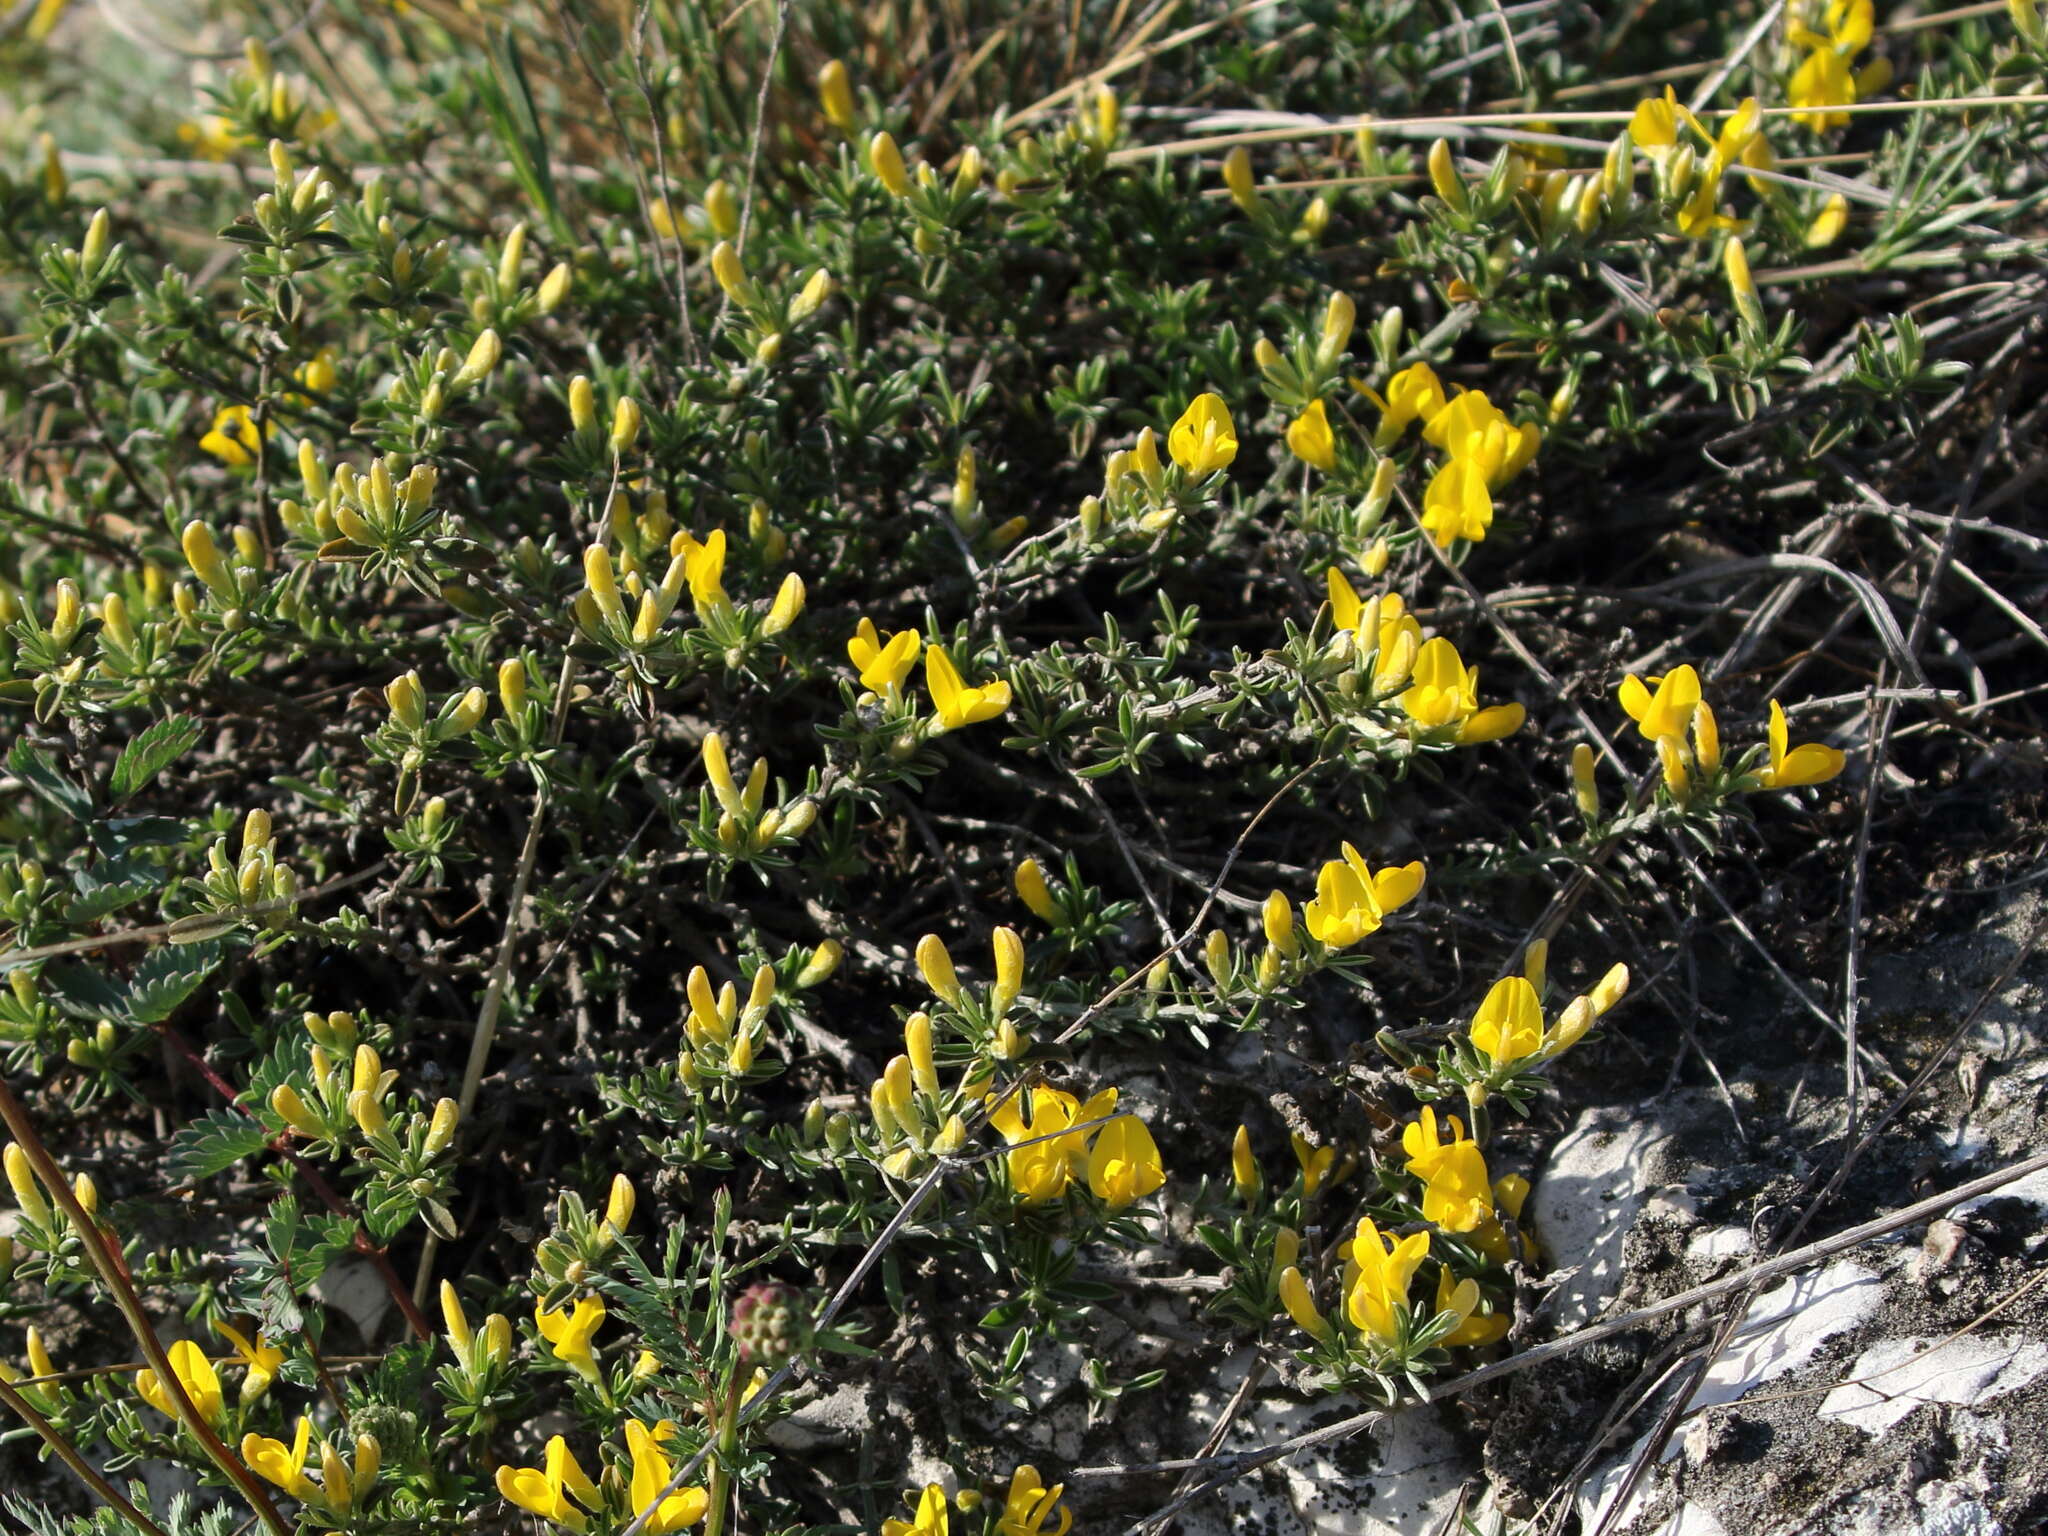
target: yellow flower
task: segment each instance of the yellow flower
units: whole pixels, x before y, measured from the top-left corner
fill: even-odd
[[[1228,151],[1222,161],[1221,170],[1230,198],[1248,215],[1257,217],[1261,206],[1248,150],[1240,144]]]
[[[1760,774],[1765,787],[1780,789],[1823,783],[1839,775],[1845,764],[1845,754],[1837,749],[1814,743],[1803,744],[1788,751],[1789,735],[1787,720],[1781,705],[1774,699],[1770,705],[1769,740],[1770,766]]]
[[[540,1302],[536,1301],[535,1320],[542,1337],[551,1345],[554,1356],[569,1365],[594,1384],[599,1378],[591,1342],[593,1335],[606,1319],[606,1306],[601,1297],[588,1296],[578,1299],[572,1311],[543,1311]]]
[[[252,146],[256,141],[239,133],[227,118],[210,114],[180,124],[177,131],[180,141],[194,149],[202,158],[217,161],[226,159],[238,150]]]
[[[1747,162],[1754,154],[1761,132],[1761,109],[1755,97],[1745,99],[1712,139],[1707,163],[1698,173],[1690,193],[1675,217],[1681,233],[1693,238],[1703,238],[1719,229],[1741,229],[1741,222],[1718,213],[1719,184],[1729,166]],[[1704,135],[1704,131],[1688,112],[1687,120]]]
[[[270,1343],[259,1331],[253,1344],[238,1330],[224,1322],[215,1321],[214,1329],[230,1343],[247,1368],[241,1395],[244,1401],[253,1401],[262,1396],[274,1379],[285,1358],[284,1352]]]
[[[1494,506],[1484,471],[1472,460],[1454,457],[1439,467],[1426,487],[1421,523],[1439,548],[1448,549],[1459,539],[1475,542],[1484,541],[1493,520]]]
[[[1335,1145],[1315,1146],[1299,1133],[1290,1133],[1290,1145],[1301,1170],[1304,1198],[1311,1198],[1316,1195],[1335,1160],[1336,1150]]]
[[[978,687],[965,686],[959,672],[943,648],[935,645],[926,649],[926,680],[941,730],[952,730],[1000,716],[1011,702],[1011,685],[1000,679]]]
[[[305,1476],[304,1469],[310,1445],[312,1425],[308,1418],[301,1414],[298,1420],[293,1444],[288,1447],[278,1440],[251,1433],[244,1436],[240,1449],[243,1461],[256,1473],[302,1503],[322,1501],[322,1490]]]
[[[1525,977],[1509,976],[1493,984],[1470,1024],[1470,1039],[1499,1068],[1534,1055],[1543,1043],[1544,1033],[1541,1007],[1534,985]]]
[[[1381,420],[1374,437],[1375,446],[1384,450],[1399,439],[1411,423],[1420,420],[1426,424],[1446,407],[1447,397],[1440,381],[1427,363],[1418,362],[1395,373],[1389,380],[1384,399],[1361,384],[1356,386],[1381,410]]]
[[[1339,949],[1348,947],[1380,928],[1385,916],[1411,901],[1422,885],[1425,870],[1420,861],[1371,873],[1362,855],[1348,842],[1343,847],[1343,859],[1325,862],[1318,874],[1317,896],[1303,907],[1303,918],[1310,935],[1328,948]]]
[[[924,1488],[915,1506],[913,1518],[908,1521],[896,1518],[884,1519],[881,1536],[949,1536],[948,1504],[943,1488],[936,1482]]]
[[[1889,60],[1878,59],[1857,72],[1850,69],[1856,55],[1869,45],[1874,29],[1873,0],[1829,0],[1821,19],[1823,30],[1818,32],[1798,18],[1788,28],[1789,41],[1811,51],[1787,85],[1787,98],[1792,107],[1812,109],[1793,113],[1795,120],[1819,132],[1847,125],[1851,114],[1826,109],[1844,107],[1883,90],[1893,77]]]
[[[1170,430],[1168,437],[1169,454],[1183,471],[1198,477],[1204,477],[1228,467],[1234,460],[1238,445],[1229,413],[1221,397],[1213,392],[1205,392],[1195,398]]]
[[[600,1494],[558,1433],[546,1443],[543,1469],[499,1466],[495,1480],[501,1496],[518,1507],[580,1534],[588,1528],[587,1516],[570,1502],[571,1495],[593,1511],[601,1506]]]
[[[703,1518],[710,1504],[704,1488],[689,1485],[656,1500],[673,1476],[673,1467],[657,1442],[673,1432],[673,1426],[665,1420],[651,1427],[638,1420],[627,1420],[625,1434],[631,1463],[630,1498],[634,1512],[650,1511],[642,1528],[650,1536],[664,1536],[694,1524]]]
[[[1165,1181],[1159,1148],[1146,1125],[1134,1115],[1125,1114],[1114,1118],[1097,1133],[1088,1163],[1089,1189],[1112,1210],[1121,1210],[1159,1189]]]
[[[1346,1297],[1346,1313],[1354,1327],[1376,1339],[1391,1342],[1399,1338],[1400,1325],[1396,1309],[1406,1307],[1409,1283],[1428,1252],[1429,1234],[1417,1233],[1390,1243],[1369,1217],[1362,1217],[1350,1245],[1350,1273]]]
[[[1028,1465],[1019,1465],[1013,1474],[1006,1494],[1004,1510],[997,1523],[998,1536],[1065,1536],[1073,1524],[1071,1511],[1060,1502],[1064,1484],[1044,1486],[1035,1467]],[[1049,1533],[1043,1532],[1046,1521],[1056,1513],[1060,1519],[1056,1529]]]
[[[1335,440],[1328,420],[1324,402],[1317,398],[1287,428],[1286,441],[1295,456],[1311,466],[1327,473],[1335,467]]]
[[[819,72],[816,83],[820,105],[828,121],[842,132],[850,134],[856,123],[856,104],[846,67],[840,60],[834,59],[827,62]]]
[[[1662,98],[1646,98],[1638,102],[1631,117],[1629,132],[1635,146],[1660,162],[1678,147],[1681,118],[1690,121],[1691,113],[1677,104],[1673,88],[1667,85]]]
[[[1438,1313],[1453,1312],[1459,1316],[1460,1323],[1441,1339],[1441,1343],[1448,1346],[1482,1345],[1496,1341],[1507,1333],[1510,1319],[1501,1314],[1480,1315],[1477,1310],[1481,1297],[1477,1282],[1469,1278],[1452,1284],[1448,1268],[1439,1267],[1435,1306]]]
[[[219,1379],[212,1364],[201,1347],[190,1340],[179,1340],[171,1345],[167,1352],[170,1365],[186,1396],[208,1424],[218,1426],[223,1417],[224,1405]],[[154,1370],[146,1369],[137,1374],[137,1391],[148,1404],[173,1419],[177,1418],[170,1396]]]
[[[1012,1147],[1006,1158],[1011,1184],[1024,1204],[1042,1204],[1061,1197],[1072,1182],[1088,1169],[1088,1141],[1100,1127],[1096,1124],[1113,1113],[1118,1092],[1113,1088],[1100,1091],[1083,1104],[1072,1094],[1045,1087],[1028,1089],[1031,1118],[1026,1122],[1018,1106],[1027,1094],[1016,1094],[990,1115],[990,1122]]]
[[[848,655],[857,672],[862,689],[887,696],[897,692],[915,663],[922,648],[922,640],[914,629],[897,632],[884,640],[871,620],[865,617],[860,620],[856,634],[847,644]]]
[[[230,467],[238,468],[252,466],[260,452],[261,442],[252,413],[246,405],[230,405],[217,412],[212,429],[200,438],[200,447]],[[266,422],[263,436],[269,436],[269,427]]]
[[[691,591],[694,608],[700,617],[731,605],[722,584],[722,574],[727,552],[727,538],[722,528],[712,531],[708,538],[699,543],[688,531],[678,531],[671,543],[671,556],[682,563],[684,580]]]
[[[1522,705],[1514,703],[1481,709],[1478,705],[1478,668],[1466,668],[1453,644],[1441,636],[1424,643],[1416,659],[1410,687],[1397,700],[1406,714],[1424,730],[1454,728],[1454,741],[1463,746],[1501,739],[1519,729],[1526,715]]]
[[[1254,1201],[1263,1184],[1258,1164],[1252,1150],[1248,1127],[1241,1124],[1236,1133],[1232,1147],[1232,1177],[1234,1187],[1239,1196],[1249,1203]]]
[[[1035,858],[1027,856],[1017,864],[1014,876],[1014,885],[1017,895],[1034,914],[1049,924],[1057,925],[1061,920],[1061,913],[1053,896],[1042,867]]]
[[[1624,710],[1636,723],[1642,738],[1654,742],[1661,737],[1683,737],[1689,729],[1694,712],[1701,699],[1701,683],[1696,671],[1689,663],[1677,667],[1660,678],[1651,678],[1648,683],[1632,674],[1626,675],[1618,691],[1618,699]]]
[[[1819,249],[1835,243],[1845,230],[1849,215],[1849,204],[1844,194],[1838,192],[1830,195],[1808,226],[1803,240],[1809,249]]]
[[[1319,1341],[1328,1342],[1334,1334],[1331,1326],[1315,1307],[1312,1295],[1304,1278],[1293,1265],[1282,1267],[1278,1281],[1278,1291],[1282,1305],[1296,1324]]]
[[[1419,1121],[1404,1127],[1402,1143],[1407,1156],[1406,1171],[1424,1181],[1423,1217],[1451,1232],[1470,1232],[1493,1215],[1492,1193],[1483,1157],[1476,1142],[1467,1137],[1457,1116],[1449,1117],[1450,1141],[1440,1138],[1433,1108],[1424,1105]]]

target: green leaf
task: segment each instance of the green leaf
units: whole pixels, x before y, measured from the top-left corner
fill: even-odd
[[[34,747],[25,739],[18,739],[7,757],[7,767],[32,790],[60,811],[76,820],[84,821],[91,817],[92,807],[89,796],[62,773],[49,755]]]
[[[73,877],[77,892],[65,909],[65,921],[76,924],[89,923],[107,915],[160,888],[166,882],[167,874],[159,865],[131,859],[104,859],[94,869],[76,872]]]
[[[219,963],[220,953],[216,944],[191,944],[154,948],[138,966],[129,988],[129,1016],[136,1022],[146,1024],[160,1022],[191,996]]]
[[[131,740],[123,749],[111,775],[110,788],[115,800],[125,800],[143,788],[163,770],[184,755],[198,740],[202,728],[197,720],[187,716],[174,716],[154,723]]]
[[[169,1144],[168,1165],[172,1179],[186,1184],[210,1177],[265,1149],[269,1137],[263,1125],[237,1110],[219,1108],[184,1126],[173,1135]]]
[[[124,984],[88,965],[73,963],[49,967],[40,979],[44,990],[58,1006],[77,1017],[146,1025],[163,1021],[196,990],[219,963],[219,947],[214,944],[157,947],[149,952]]]

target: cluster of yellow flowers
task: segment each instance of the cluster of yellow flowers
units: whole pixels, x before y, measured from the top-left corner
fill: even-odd
[[[1397,444],[1411,423],[1421,423],[1423,440],[1447,454],[1425,489],[1421,524],[1439,547],[1448,549],[1458,541],[1479,542],[1486,538],[1494,517],[1494,495],[1533,461],[1541,441],[1541,431],[1534,423],[1512,424],[1482,391],[1465,389],[1449,396],[1429,364],[1418,362],[1393,374],[1383,396],[1362,385],[1357,386],[1379,408],[1380,418],[1373,446],[1384,453]]]
[[[1064,1484],[1045,1485],[1035,1467],[1027,1464],[1017,1467],[1006,1490],[1003,1508],[996,1516],[994,1536],[1067,1536],[1073,1522],[1072,1512],[1062,1502]],[[979,1490],[963,1489],[950,1503],[941,1484],[929,1483],[914,1494],[906,1494],[905,1502],[912,1512],[909,1520],[893,1517],[884,1520],[881,1536],[950,1536],[950,1507],[956,1506],[962,1514],[980,1513],[985,1502]],[[1056,1516],[1057,1523],[1050,1532],[1045,1528]]]
[[[589,1513],[607,1515],[621,1523],[644,1511],[643,1531],[660,1536],[684,1529],[705,1518],[710,1498],[703,1486],[686,1486],[663,1495],[675,1469],[662,1447],[679,1433],[676,1423],[665,1419],[652,1424],[628,1417],[624,1431],[629,1476],[622,1501],[611,1479],[603,1489],[588,1476],[561,1434],[553,1435],[546,1444],[542,1468],[500,1466],[495,1474],[498,1491],[512,1504],[572,1532],[583,1533],[589,1529]]]
[[[902,689],[921,652],[925,659],[925,681],[935,713],[926,730],[933,736],[998,717],[1008,709],[1012,695],[1009,682],[999,679],[977,686],[968,686],[945,648],[937,645],[926,646],[915,630],[904,630],[885,636],[864,616],[846,647],[865,699],[877,700],[892,716],[915,713]]]
[[[1371,681],[1374,702],[1391,695],[1410,721],[1414,740],[1468,746],[1501,739],[1519,730],[1525,719],[1525,709],[1518,703],[1482,707],[1479,702],[1479,670],[1466,666],[1454,643],[1443,637],[1427,638],[1398,593],[1388,592],[1364,600],[1338,567],[1331,566],[1325,578],[1333,621],[1341,637]]]
[[[1878,58],[1856,69],[1855,59],[1870,43],[1874,29],[1873,0],[1814,0],[1793,8],[1787,25],[1787,41],[1793,48],[1805,50],[1806,56],[1793,72],[1787,87],[1788,103],[1799,109],[1794,120],[1819,132],[1848,125],[1850,114],[1833,109],[1850,105],[1881,92],[1891,83],[1893,70],[1888,59]]]
[[[1647,681],[1629,673],[1619,686],[1619,702],[1642,737],[1656,745],[1665,789],[1679,806],[1689,805],[1703,793],[1784,789],[1827,782],[1840,774],[1846,761],[1842,751],[1815,742],[1792,747],[1783,705],[1772,699],[1765,750],[1749,752],[1732,770],[1725,772],[1717,717],[1702,696],[1699,675],[1691,665],[1682,665]],[[1592,750],[1582,743],[1574,752],[1573,770],[1582,804],[1588,799],[1592,770]]]
[[[1213,478],[1234,463],[1240,443],[1225,401],[1213,391],[1196,396],[1168,430],[1166,441],[1169,463],[1161,458],[1158,435],[1150,425],[1141,430],[1133,446],[1107,455],[1102,493],[1082,499],[1077,522],[1082,541],[1093,543],[1112,526],[1128,526],[1147,536],[1171,527],[1188,506],[1195,504],[1213,489]]]
[[[1036,1085],[1013,1096],[991,1114],[991,1122],[1011,1147],[1006,1160],[1012,1188],[1025,1205],[1040,1205],[1060,1198],[1084,1176],[1091,1192],[1111,1210],[1121,1210],[1161,1188],[1165,1178],[1158,1147],[1148,1128],[1135,1114],[1114,1112],[1119,1092],[1114,1087],[1101,1090],[1084,1103],[1062,1090]],[[1029,1099],[1028,1119],[1019,1105]]]

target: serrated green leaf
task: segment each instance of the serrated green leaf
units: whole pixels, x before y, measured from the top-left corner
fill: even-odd
[[[77,892],[65,909],[66,921],[78,924],[89,923],[107,915],[160,888],[167,879],[166,871],[154,864],[131,859],[106,859],[90,870],[77,872],[73,877]]]
[[[162,1021],[196,991],[219,962],[219,947],[213,944],[192,944],[152,949],[137,968],[129,986],[128,1014],[135,1022],[147,1024]]]
[[[90,818],[92,811],[91,801],[86,792],[65,776],[48,754],[33,746],[25,739],[18,739],[7,757],[7,768],[34,792],[57,809],[73,819],[83,821]]]
[[[191,749],[201,734],[200,722],[190,717],[172,716],[151,725],[131,740],[123,749],[110,777],[110,789],[116,800],[125,800],[143,788],[162,771]]]
[[[168,1151],[168,1167],[173,1179],[187,1184],[217,1174],[268,1146],[268,1134],[261,1124],[237,1110],[219,1108],[184,1126],[172,1136]]]

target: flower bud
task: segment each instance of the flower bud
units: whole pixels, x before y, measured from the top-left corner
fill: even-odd
[[[88,275],[95,273],[105,259],[110,243],[110,220],[106,208],[100,208],[92,215],[81,247],[80,256],[81,265]]]
[[[916,947],[916,960],[924,980],[933,993],[952,1006],[961,1006],[962,993],[950,955],[943,941],[936,934],[925,934]]]
[[[897,144],[889,133],[882,131],[874,134],[869,143],[868,156],[870,167],[886,189],[895,197],[904,198],[910,194],[911,188],[904,162]]]
[[[586,376],[576,375],[571,379],[568,389],[568,402],[574,429],[580,433],[594,430],[597,422],[594,394],[590,381]]]
[[[795,985],[799,990],[807,989],[821,984],[835,972],[843,957],[843,947],[838,940],[828,939],[813,952],[813,954],[796,976]]]
[[[1277,890],[1269,894],[1262,909],[1262,923],[1267,942],[1282,955],[1292,959],[1298,950],[1292,907],[1285,895]]]
[[[847,70],[841,61],[834,59],[826,63],[818,74],[816,83],[819,101],[827,121],[841,132],[851,134],[856,124],[856,105]]]
[[[1221,929],[1211,930],[1204,944],[1203,956],[1205,964],[1217,989],[1228,988],[1231,977],[1231,949],[1228,938]]]
[[[995,966],[995,979],[991,994],[992,1007],[997,1014],[1005,1013],[1021,992],[1024,953],[1021,937],[1010,926],[996,928],[992,937]]]
[[[918,1090],[935,1101],[940,1097],[941,1091],[935,1067],[931,1021],[928,1014],[920,1011],[910,1015],[904,1026],[905,1053],[910,1065],[914,1084]]]
[[[1252,167],[1248,150],[1240,144],[1230,149],[1222,161],[1222,175],[1230,197],[1246,215],[1255,217],[1261,212],[1261,203],[1255,187]]]
[[[473,686],[461,696],[452,709],[445,714],[439,734],[442,739],[450,739],[468,734],[483,720],[488,708],[488,696],[482,686]]]
[[[538,289],[536,303],[540,315],[548,315],[554,312],[568,294],[572,283],[572,270],[567,262],[561,262],[552,268],[543,279]]]
[[[704,194],[703,204],[709,229],[718,240],[729,240],[738,236],[741,220],[741,211],[737,197],[729,183],[720,178],[710,183]]]
[[[391,720],[407,731],[417,732],[425,729],[424,693],[416,671],[409,671],[386,685],[385,694]]]
[[[803,610],[806,594],[805,584],[797,573],[791,572],[785,576],[762,627],[763,636],[776,636],[787,630]]]
[[[450,379],[451,386],[457,389],[465,388],[481,381],[496,367],[502,356],[502,343],[495,329],[485,328],[475,339],[462,365]]]
[[[1467,213],[1470,208],[1469,195],[1456,167],[1452,150],[1447,140],[1439,138],[1432,145],[1427,157],[1427,166],[1432,185],[1438,197],[1456,213]]]
[[[181,539],[182,550],[193,572],[209,590],[226,601],[235,601],[238,593],[233,577],[219,551],[209,527],[195,518],[186,524]]]
[[[631,396],[623,396],[616,403],[610,436],[610,445],[615,453],[622,454],[630,450],[636,441],[641,429],[643,419],[641,409]]]
[[[1324,368],[1330,368],[1347,349],[1355,325],[1356,309],[1354,301],[1342,291],[1332,294],[1327,303],[1321,326],[1317,355],[1318,364]]]
[[[1626,964],[1616,963],[1603,977],[1589,995],[1596,1014],[1603,1015],[1617,1004],[1627,992],[1631,980]]]
[[[429,1157],[437,1157],[451,1146],[460,1118],[459,1104],[454,1098],[442,1097],[436,1103],[423,1144],[424,1154]]]

